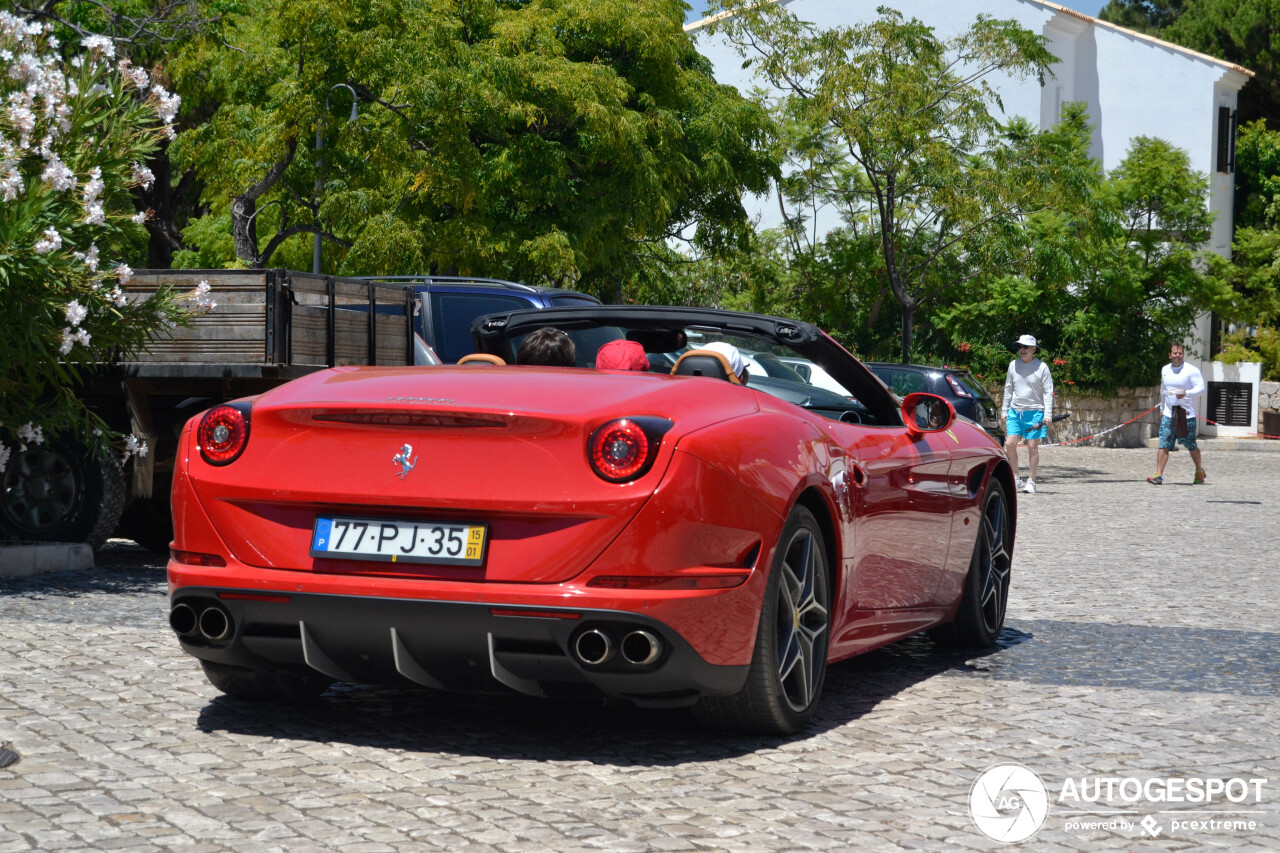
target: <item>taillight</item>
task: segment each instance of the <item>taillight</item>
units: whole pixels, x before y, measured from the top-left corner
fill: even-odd
[[[953,392],[958,396],[964,398],[972,398],[972,393],[960,382],[954,376],[947,374],[945,378]]]
[[[588,442],[588,457],[593,471],[604,480],[617,483],[633,480],[644,474],[651,466],[656,456],[662,437],[672,426],[672,422],[662,418],[652,417],[618,418],[608,422],[593,432]]]
[[[249,420],[250,405],[246,403],[216,405],[202,416],[196,436],[201,455],[208,464],[219,466],[230,464],[243,452],[249,438],[250,425]]]

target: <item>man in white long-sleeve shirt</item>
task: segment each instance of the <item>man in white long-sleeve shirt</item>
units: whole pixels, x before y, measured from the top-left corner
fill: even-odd
[[[1047,437],[1047,426],[1052,420],[1054,386],[1049,367],[1035,356],[1039,351],[1036,339],[1030,335],[1022,335],[1016,343],[1019,357],[1010,363],[1005,383],[1002,408],[1006,423],[1005,449],[1015,474],[1016,488],[1029,494],[1035,494],[1039,458],[1038,449],[1040,441]],[[1029,472],[1028,480],[1024,481],[1018,476],[1019,466],[1017,448],[1020,436],[1027,441]]]
[[[1171,450],[1175,449],[1177,443],[1181,443],[1187,448],[1195,466],[1194,484],[1203,484],[1206,472],[1202,469],[1202,457],[1196,441],[1197,427],[1194,398],[1206,389],[1200,369],[1185,363],[1185,350],[1182,344],[1172,344],[1170,352],[1170,363],[1163,367],[1161,373],[1161,418],[1157,456],[1157,469],[1154,476],[1147,478],[1147,482],[1156,485],[1163,485],[1163,473]],[[1186,426],[1186,436],[1179,435],[1175,427],[1177,421],[1184,418]]]

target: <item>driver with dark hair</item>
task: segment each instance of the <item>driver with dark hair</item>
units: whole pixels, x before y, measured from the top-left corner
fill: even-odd
[[[516,359],[517,364],[524,365],[563,366],[568,367],[575,366],[575,344],[566,332],[550,327],[541,327],[530,334],[524,339],[517,350]]]

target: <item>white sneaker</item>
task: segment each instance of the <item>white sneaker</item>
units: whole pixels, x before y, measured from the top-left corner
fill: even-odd
[[[1026,482],[1027,481],[1020,477],[1015,477],[1015,492],[1019,492],[1023,490],[1025,486]]]
[[[1024,485],[1023,492],[1029,494],[1036,494],[1036,486],[1033,480],[1027,479]]]

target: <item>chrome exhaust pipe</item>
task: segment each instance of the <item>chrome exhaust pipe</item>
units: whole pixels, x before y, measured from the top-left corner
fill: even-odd
[[[184,638],[193,636],[198,630],[196,611],[189,605],[182,602],[172,607],[169,617],[169,624],[178,636]]]
[[[574,643],[574,653],[581,663],[593,666],[601,665],[610,661],[616,652],[613,639],[607,632],[593,628],[580,633]]]
[[[231,633],[231,621],[229,616],[221,607],[211,606],[204,609],[200,615],[198,624],[201,634],[211,641],[218,641],[226,639]]]
[[[625,660],[632,664],[640,666],[650,665],[658,660],[663,651],[662,642],[654,634],[642,629],[638,629],[627,634],[624,638],[621,645],[621,652]]]

